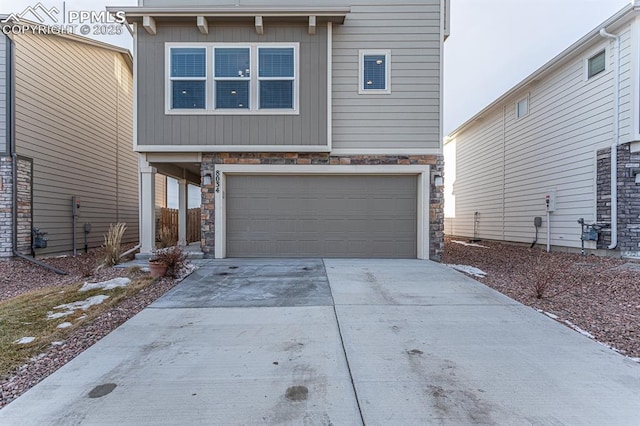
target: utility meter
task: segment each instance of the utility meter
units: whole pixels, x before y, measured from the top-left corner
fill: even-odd
[[[72,215],[74,216],[78,216],[80,207],[80,201],[79,197],[75,196],[73,196],[72,199]]]
[[[548,212],[552,212],[556,210],[556,191],[557,190],[553,189],[552,190],[548,190],[545,194],[545,199],[546,211]]]

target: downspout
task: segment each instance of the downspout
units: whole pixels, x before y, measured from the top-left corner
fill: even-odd
[[[617,159],[619,140],[620,120],[619,116],[620,86],[620,72],[619,68],[620,54],[620,37],[616,35],[607,32],[603,27],[599,32],[602,37],[611,39],[615,41],[614,50],[614,101],[613,116],[614,120],[613,131],[613,141],[611,147],[611,216],[611,243],[607,248],[611,250],[616,248],[618,244],[618,229],[617,206],[618,202],[617,185]]]
[[[13,229],[12,242],[12,249],[13,255],[20,258],[52,271],[60,275],[67,275],[67,272],[54,267],[36,259],[25,255],[19,252],[17,248],[17,234],[18,228],[17,223],[18,219],[17,215],[18,203],[18,168],[17,164],[18,158],[16,151],[15,138],[15,98],[14,94],[15,90],[14,67],[13,61],[14,55],[14,51],[13,42],[7,37],[8,42],[7,57],[7,99],[9,103],[8,112],[8,123],[9,133],[8,137],[9,147],[9,151],[12,158],[12,225]]]

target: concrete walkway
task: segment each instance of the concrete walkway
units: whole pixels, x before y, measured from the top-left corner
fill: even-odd
[[[213,425],[294,424],[306,425],[529,424],[554,425],[638,425],[640,420],[640,365],[451,269],[428,261],[394,260],[212,260],[169,293],[1,411],[0,425],[86,424]]]

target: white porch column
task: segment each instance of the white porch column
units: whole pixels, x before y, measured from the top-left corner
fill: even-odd
[[[141,246],[140,250],[140,254],[152,254],[155,250],[155,237],[156,231],[155,204],[155,181],[156,169],[141,161],[140,166],[140,242]]]
[[[188,208],[187,199],[188,184],[186,179],[178,179],[178,207],[179,211],[178,216],[178,246],[187,246],[187,212]]]

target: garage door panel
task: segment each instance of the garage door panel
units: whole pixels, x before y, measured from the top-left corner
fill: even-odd
[[[230,175],[226,181],[227,257],[395,257],[416,258],[417,176],[330,175],[326,176],[270,175]]]

